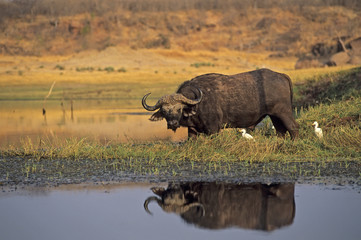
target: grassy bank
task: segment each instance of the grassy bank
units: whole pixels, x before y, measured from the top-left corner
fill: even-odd
[[[87,159],[98,161],[117,159],[128,159],[132,158],[155,162],[169,161],[173,162],[184,161],[212,162],[217,161],[233,162],[242,161],[284,161],[317,160],[326,159],[330,161],[344,159],[361,159],[361,129],[360,120],[361,98],[356,98],[345,101],[332,103],[327,105],[323,104],[299,111],[296,116],[300,126],[300,138],[292,142],[288,137],[284,139],[276,137],[269,121],[262,127],[251,133],[256,141],[248,141],[241,137],[240,133],[234,129],[227,129],[213,136],[201,136],[195,139],[179,144],[168,142],[160,142],[115,144],[109,143],[105,145],[85,139],[76,139],[60,140],[56,138],[48,139],[39,139],[36,143],[28,139],[23,140],[21,147],[11,147],[1,152],[4,157],[16,156],[37,159],[53,159],[64,158],[76,160]],[[314,135],[312,124],[317,119],[324,132],[324,138],[320,140]]]

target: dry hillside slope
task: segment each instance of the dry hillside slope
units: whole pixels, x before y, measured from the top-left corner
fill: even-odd
[[[134,11],[131,7],[125,8],[118,7],[100,12],[95,10],[101,9],[102,4],[94,5],[95,11],[63,15],[59,13],[49,14],[44,9],[44,14],[34,11],[38,8],[33,7],[33,11],[18,18],[14,17],[1,18],[0,25],[0,54],[9,55],[31,55],[35,56],[52,55],[65,55],[90,49],[103,50],[111,46],[115,46],[134,49],[155,48],[175,49],[181,51],[203,50],[212,51],[218,51],[225,49],[240,51],[257,52],[271,51],[273,57],[294,56],[300,56],[309,52],[314,45],[321,42],[331,46],[337,43],[337,37],[341,36],[346,40],[361,36],[361,15],[358,10],[341,6],[307,5],[303,6],[299,5],[284,7],[279,7],[275,4],[262,8],[253,6],[244,8],[230,7],[226,9],[204,8],[175,9],[170,11],[140,10]],[[140,6],[147,1],[140,1]],[[153,2],[168,2],[159,0]],[[230,3],[235,1],[226,1]],[[104,3],[113,1],[109,0]]]

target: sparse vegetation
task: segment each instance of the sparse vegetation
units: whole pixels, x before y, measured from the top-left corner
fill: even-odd
[[[112,67],[105,67],[103,70],[107,72],[114,72],[114,68]]]
[[[120,68],[116,71],[121,72],[127,72],[127,70],[123,67]]]
[[[92,67],[76,67],[76,71],[79,72],[89,71],[90,72],[94,71],[94,68]]]
[[[355,69],[333,73],[328,73],[306,79],[302,82],[297,83],[295,87],[296,96],[295,97],[295,105],[304,107],[310,105],[314,105],[322,103],[328,103],[334,100],[347,100],[351,98],[360,97],[361,95],[361,73],[360,68],[353,68]]]
[[[61,65],[57,64],[55,67],[55,69],[61,70],[65,70],[65,67]]]
[[[79,72],[91,72],[95,71],[95,68],[93,67],[76,67],[76,71]],[[115,70],[115,68],[110,66],[109,67],[101,68],[97,68],[97,71],[114,72]],[[120,68],[115,71],[120,72],[126,72],[126,69],[123,67]]]
[[[214,67],[215,65],[215,64],[208,62],[196,62],[198,63],[193,63],[189,66],[197,68],[202,67]]]

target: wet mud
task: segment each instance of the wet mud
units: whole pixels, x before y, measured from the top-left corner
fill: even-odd
[[[93,160],[52,159],[45,159],[35,160],[31,158],[18,158],[0,158],[0,186],[4,188],[34,185],[35,186],[58,186],[64,184],[95,183],[134,182],[160,183],[164,182],[190,182],[201,181],[205,182],[252,183],[281,183],[285,182],[348,185],[361,186],[361,163],[357,161],[316,161],[280,162],[249,162],[245,161],[232,163],[216,162],[196,162],[184,161],[159,163],[133,159],[119,160],[118,159],[97,161]]]

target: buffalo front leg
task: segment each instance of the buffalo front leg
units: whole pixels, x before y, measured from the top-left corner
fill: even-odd
[[[286,127],[288,130],[291,136],[291,140],[292,138],[293,140],[298,137],[299,133],[299,126],[297,122],[296,122],[294,118],[290,118],[286,125]]]
[[[290,133],[291,139],[293,139],[293,140],[298,137],[298,128],[299,128],[297,123],[293,117],[292,114],[287,114],[289,115],[284,114],[279,117],[277,116],[270,116],[271,119],[276,129],[277,133],[278,136],[282,136],[284,137],[287,131]]]
[[[193,127],[188,127],[188,136],[189,140],[191,138],[193,139],[197,137],[200,133]]]
[[[278,117],[272,116],[270,116],[271,119],[274,126],[275,127],[277,136],[281,137],[285,137],[285,135],[287,131],[287,130],[284,125],[282,121]]]

